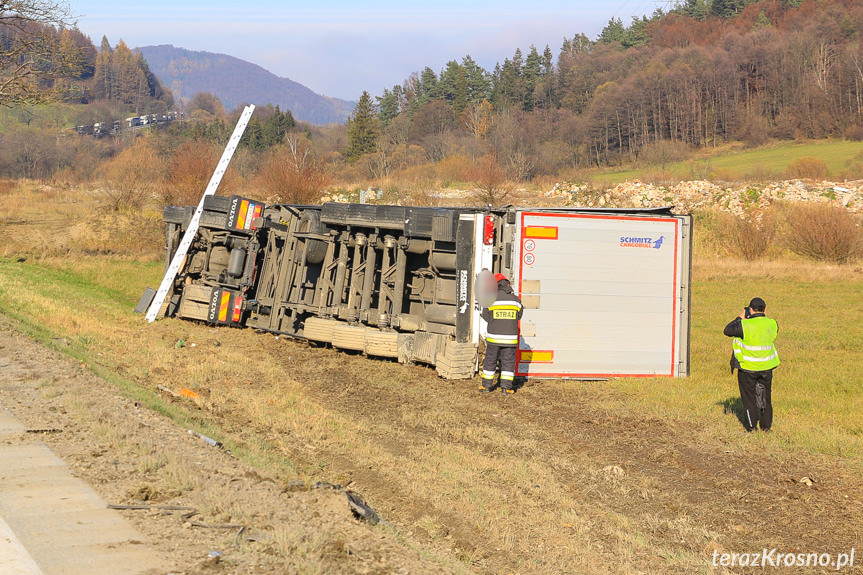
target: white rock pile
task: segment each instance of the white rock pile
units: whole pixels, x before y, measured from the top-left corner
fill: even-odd
[[[698,209],[715,208],[741,216],[766,208],[776,201],[836,203],[855,213],[863,213],[863,180],[839,182],[792,180],[763,185],[743,185],[735,187],[724,187],[708,181],[686,181],[670,186],[657,185],[634,180],[616,185],[613,189],[597,190],[585,184],[566,182],[558,182],[545,196],[562,199],[567,207],[655,207],[672,206],[674,213],[690,213]]]

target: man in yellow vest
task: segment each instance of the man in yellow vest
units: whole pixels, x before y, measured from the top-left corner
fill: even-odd
[[[738,382],[744,410],[744,422],[747,432],[755,431],[760,423],[761,431],[770,431],[773,417],[771,398],[772,372],[780,363],[774,343],[778,333],[778,326],[775,320],[765,316],[766,304],[762,298],[755,297],[739,316],[730,322],[724,329],[724,334],[733,338],[733,354],[731,360],[731,370],[738,369]]]

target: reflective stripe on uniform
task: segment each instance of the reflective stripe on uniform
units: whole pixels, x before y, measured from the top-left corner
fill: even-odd
[[[518,335],[512,335],[492,334],[488,334],[486,338],[487,342],[496,344],[501,345],[507,344],[514,345],[518,344]]]
[[[774,349],[774,346],[770,345],[766,346],[758,346],[746,345],[741,342],[739,347],[746,350],[753,351],[769,351]]]
[[[514,372],[505,371],[501,371],[501,374],[500,379],[503,380],[507,380],[511,381],[514,380]]]
[[[513,309],[518,310],[522,309],[522,305],[520,302],[511,300],[498,300],[491,304],[488,308],[489,310],[502,309]]]
[[[495,371],[493,371],[483,370],[481,376],[484,379],[494,379],[495,373]]]
[[[744,354],[740,354],[739,358],[745,361],[754,362],[765,362],[770,361],[778,357],[778,354],[774,352],[773,354],[767,357],[758,357],[748,356]],[[772,349],[772,347],[769,347],[765,349]]]

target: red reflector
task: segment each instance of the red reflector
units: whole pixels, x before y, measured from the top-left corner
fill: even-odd
[[[258,229],[258,224],[256,223],[257,219],[261,216],[262,210],[262,205],[259,204],[255,206],[252,222],[251,225],[251,229],[255,230]]]
[[[234,323],[239,322],[241,315],[241,310],[243,299],[240,295],[235,298],[235,302],[233,311],[232,320]]]
[[[494,217],[490,215],[486,215],[484,221],[484,229],[483,244],[489,245],[493,243],[494,237]]]

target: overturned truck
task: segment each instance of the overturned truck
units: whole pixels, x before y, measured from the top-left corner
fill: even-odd
[[[476,278],[483,269],[507,275],[524,305],[516,375],[526,377],[601,378],[623,376],[686,376],[689,369],[689,283],[691,264],[691,218],[662,209],[609,210],[500,208],[442,208],[333,203],[312,206],[264,204],[238,196],[205,198],[198,231],[176,279],[166,313],[218,325],[244,326],[328,344],[335,348],[434,366],[442,378],[471,378],[477,369],[477,352],[484,326],[476,300]],[[167,262],[171,261],[196,207],[166,207]]]

